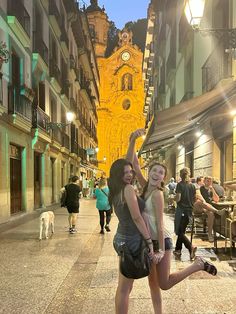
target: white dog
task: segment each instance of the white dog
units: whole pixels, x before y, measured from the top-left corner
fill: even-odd
[[[55,217],[53,212],[51,211],[47,211],[42,213],[39,218],[40,220],[40,231],[39,240],[43,240],[42,239],[43,228],[45,231],[45,238],[48,239],[48,236],[49,226],[51,226],[51,230],[53,234],[54,232],[54,219]]]

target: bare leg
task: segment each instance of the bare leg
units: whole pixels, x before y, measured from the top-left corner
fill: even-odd
[[[76,213],[72,213],[72,226],[75,226],[77,221],[78,214]]]
[[[212,237],[213,231],[214,217],[214,213],[210,211],[208,211],[207,213],[206,211],[208,218],[207,224],[208,226],[208,236],[211,237]]]
[[[210,204],[208,203],[203,203],[202,205],[202,209],[203,207],[207,212],[211,211],[210,212],[216,213],[219,211]]]
[[[150,291],[153,305],[154,311],[155,314],[162,314],[162,300],[158,277],[156,269],[156,265],[152,264],[150,275],[148,276],[149,282]]]
[[[204,264],[200,261],[197,259],[189,266],[184,269],[174,273],[170,274],[170,270],[171,252],[169,249],[168,251],[166,251],[164,256],[159,264],[156,265],[157,272],[161,289],[163,290],[167,290],[171,288],[178,283],[186,278],[193,273],[204,269]]]
[[[129,299],[129,295],[132,289],[134,280],[133,279],[129,279],[124,276],[119,272],[118,286],[116,291],[115,302],[116,314],[127,314],[128,312]]]
[[[69,228],[72,228],[72,215],[73,214],[69,213],[68,220],[69,224]]]

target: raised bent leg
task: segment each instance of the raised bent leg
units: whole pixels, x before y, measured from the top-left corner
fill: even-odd
[[[171,288],[175,285],[183,280],[193,273],[204,269],[204,265],[197,260],[197,259],[189,266],[182,270],[170,274],[170,273],[171,251],[167,250],[169,251],[166,251],[164,256],[160,262],[156,265],[157,273],[159,280],[160,288],[164,290],[167,290]]]

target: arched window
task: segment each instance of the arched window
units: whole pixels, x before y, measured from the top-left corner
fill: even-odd
[[[122,76],[121,85],[121,90],[132,90],[132,75],[129,73],[127,73]]]

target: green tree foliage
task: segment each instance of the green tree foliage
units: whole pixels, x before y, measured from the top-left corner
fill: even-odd
[[[144,18],[133,22],[131,21],[130,21],[125,24],[125,28],[132,31],[133,35],[133,44],[136,44],[144,53],[146,36],[147,26],[147,20],[148,19]],[[112,20],[110,23],[110,27],[108,33],[108,39],[107,48],[105,54],[106,57],[109,57],[112,53],[114,49],[118,44],[119,37],[118,36],[119,29],[116,28],[115,24]]]
[[[109,57],[112,53],[115,47],[117,46],[118,42],[118,34],[119,30],[116,27],[114,22],[112,21],[111,20],[110,25],[108,32],[108,37],[107,48],[105,53],[105,57]]]
[[[138,20],[134,22],[130,21],[125,24],[125,27],[133,32],[133,44],[136,44],[144,53],[145,45],[146,36],[147,26],[147,19],[145,18],[141,19],[138,19]]]

